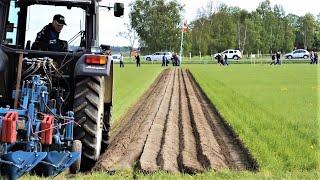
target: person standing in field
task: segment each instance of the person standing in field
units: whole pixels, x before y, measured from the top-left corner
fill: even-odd
[[[123,67],[124,69],[124,64],[123,57],[122,53],[120,53],[120,68]]]
[[[275,65],[276,63],[276,55],[274,54],[272,54],[271,58],[272,60],[270,64],[271,65]]]
[[[221,55],[219,52],[215,58],[217,59],[217,63],[221,66],[221,58],[222,60]]]
[[[222,64],[226,65],[230,65],[228,63],[228,59],[227,54],[224,54],[224,63]]]
[[[177,65],[178,61],[178,58],[176,53],[173,53],[172,60],[172,62],[173,66],[177,66],[178,64]]]
[[[314,64],[314,51],[311,51],[310,54],[310,64]]]
[[[165,54],[163,54],[162,61],[162,66],[166,66],[167,60]]]
[[[316,52],[314,52],[314,62],[313,60],[314,64],[318,64],[318,53]]]
[[[140,57],[138,52],[135,57],[136,61],[136,67],[140,67]]]
[[[280,52],[277,52],[276,57],[276,64],[281,65],[281,60],[280,59],[281,55]]]

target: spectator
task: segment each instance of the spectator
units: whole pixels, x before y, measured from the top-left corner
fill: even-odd
[[[272,54],[271,58],[272,60],[270,64],[271,65],[275,65],[276,63],[276,55],[274,54]]]
[[[162,66],[167,66],[167,59],[165,55],[166,54],[163,54],[162,61]]]
[[[228,63],[228,59],[227,54],[224,54],[224,65],[230,65]]]
[[[176,53],[173,53],[172,60],[173,66],[178,66],[178,58]]]
[[[223,64],[223,59],[221,54],[220,53],[216,56],[217,62],[221,67]]]
[[[176,66],[180,66],[180,56],[176,55]]]
[[[123,67],[124,69],[124,64],[123,57],[122,53],[120,53],[120,68]]]
[[[276,57],[276,64],[281,65],[281,60],[280,59],[281,55],[280,52],[277,52]]]
[[[135,57],[136,61],[136,67],[140,67],[140,57],[138,52]]]
[[[314,54],[314,64],[318,64],[318,53],[316,51]]]
[[[311,60],[310,64],[314,64],[314,51],[311,51],[310,54],[310,62]]]

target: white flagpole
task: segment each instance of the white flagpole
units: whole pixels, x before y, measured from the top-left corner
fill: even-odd
[[[184,31],[185,30],[181,29],[181,38],[180,51],[180,57],[179,66],[181,66],[182,59],[183,47],[184,32]]]

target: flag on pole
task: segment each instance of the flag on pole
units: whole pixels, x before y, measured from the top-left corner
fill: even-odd
[[[182,32],[187,32],[187,27],[188,29],[187,25],[187,22],[185,21],[183,21],[182,26]]]

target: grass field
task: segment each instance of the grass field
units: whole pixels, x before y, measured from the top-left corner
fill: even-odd
[[[222,115],[234,128],[244,142],[249,148],[258,161],[261,166],[261,171],[306,171],[319,170],[319,97],[320,87],[318,81],[316,66],[300,65],[290,65],[278,67],[262,66],[251,67],[246,65],[231,66],[226,68],[218,68],[213,66],[209,68],[199,65],[189,67],[197,80],[208,96],[215,105]]]
[[[87,175],[76,175],[75,179],[131,179],[136,176],[140,179],[188,179],[192,178],[201,179],[297,179],[316,179],[320,178],[319,129],[319,103],[320,83],[318,71],[320,67],[300,64],[278,66],[258,65],[234,65],[227,67],[220,67],[216,65],[185,65],[192,73],[207,95],[217,108],[221,114],[232,126],[260,164],[260,169],[258,173],[246,172],[235,172],[227,170],[220,172],[211,171],[193,176],[187,175],[173,175],[160,172],[150,175],[146,175],[129,170],[117,173],[111,176],[101,172],[97,172]],[[125,111],[146,89],[162,69],[158,64],[145,66],[138,69],[132,65],[128,65],[123,69],[115,68],[114,118],[118,119]]]

